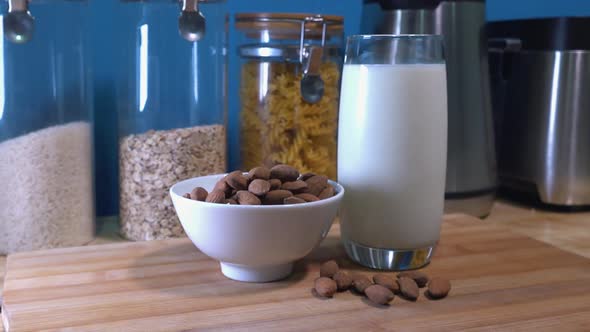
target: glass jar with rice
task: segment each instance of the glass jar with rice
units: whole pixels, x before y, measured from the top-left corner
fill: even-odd
[[[93,107],[90,27],[89,20],[91,11],[87,0],[12,0],[0,2],[0,106],[0,255],[43,249],[83,245],[93,240],[95,228],[93,154]]]
[[[259,165],[271,166],[281,163],[292,165],[304,172],[313,172],[328,175],[331,179],[336,179],[338,109],[340,74],[342,60],[341,49],[343,38],[343,17],[305,14],[237,14],[235,27],[242,33],[239,51],[241,62],[241,80],[240,84],[241,120],[240,139],[242,168],[246,170]]]

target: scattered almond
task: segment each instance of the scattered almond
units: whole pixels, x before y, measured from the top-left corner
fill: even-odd
[[[185,198],[191,199],[191,197],[190,193],[186,193],[182,196]]]
[[[428,277],[424,272],[418,271],[405,271],[398,274],[398,278],[401,277],[407,277],[413,279],[420,288],[422,288],[426,286],[428,282],[429,278]]]
[[[409,300],[416,301],[419,295],[419,289],[416,283],[413,279],[406,277],[401,276],[403,277],[398,278],[398,281],[400,289],[400,294],[405,298]]]
[[[378,304],[385,305],[391,302],[394,298],[393,292],[387,288],[380,285],[375,284],[367,287],[364,292],[368,299],[373,302]]]
[[[208,195],[208,191],[205,189],[201,187],[196,187],[191,191],[190,196],[191,199],[199,201],[205,201]]]
[[[255,179],[249,184],[248,189],[248,191],[257,196],[263,196],[267,194],[270,190],[271,189],[271,185],[268,181],[261,179]]]
[[[365,289],[373,284],[369,278],[364,275],[360,274],[357,274],[353,276],[353,286],[356,291],[362,294],[364,294]]]
[[[380,274],[375,274],[372,279],[374,283],[365,275],[358,273],[350,275],[343,270],[339,269],[338,265],[335,260],[329,260],[320,265],[320,278],[316,280],[316,290],[319,279],[324,279],[324,289],[328,289],[329,297],[332,297],[336,291],[343,291],[352,287],[358,293],[363,294],[371,301],[377,304],[385,305],[391,302],[397,294],[408,300],[415,301],[418,299],[420,292],[418,284],[413,277],[420,281],[429,280],[427,285],[428,289],[424,294],[430,299],[441,299],[447,296],[451,289],[451,285],[448,280],[441,278],[434,278],[430,279],[424,272],[418,271],[406,271],[398,274],[397,279],[392,275]],[[329,283],[327,280],[333,280],[334,284]]]
[[[325,297],[331,298],[336,293],[337,289],[337,285],[335,281],[329,278],[325,277],[321,277],[317,279],[316,278],[314,287],[318,295]]]
[[[332,279],[336,282],[338,291],[343,291],[347,290],[352,286],[353,280],[351,276],[347,273],[341,270],[339,270],[333,275]]]
[[[378,284],[387,288],[390,290],[394,293],[399,293],[400,289],[400,287],[397,280],[396,280],[392,277],[378,274],[373,276],[373,280],[375,284]]]
[[[270,178],[274,179],[278,179],[282,181],[283,182],[296,181],[299,176],[299,171],[295,168],[291,166],[282,164],[281,165],[277,165],[271,168],[270,173]]]
[[[322,277],[326,277],[331,278],[338,272],[339,268],[339,267],[336,261],[332,260],[330,260],[320,265],[320,276]]]
[[[445,279],[441,278],[432,278],[428,284],[428,294],[431,298],[435,299],[439,299],[443,298],[447,296],[451,289],[451,285],[449,281]]]

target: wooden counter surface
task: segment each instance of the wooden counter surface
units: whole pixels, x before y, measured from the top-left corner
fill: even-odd
[[[590,258],[590,213],[559,213],[537,210],[499,201],[495,205],[491,214],[483,223],[500,227],[535,239],[572,253]],[[107,227],[92,245],[116,242],[124,241],[115,235],[116,227],[111,223],[107,223]],[[0,293],[2,289],[2,283],[5,272],[5,257],[0,256]],[[575,322],[581,318],[572,313]]]

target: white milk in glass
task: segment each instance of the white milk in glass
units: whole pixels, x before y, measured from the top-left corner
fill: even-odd
[[[374,248],[393,249],[413,249],[434,246],[438,241],[443,210],[447,143],[447,104],[446,71],[444,64],[376,64],[366,65],[346,64],[343,71],[340,106],[338,162],[339,181],[346,189],[341,225],[343,237],[358,244]]]

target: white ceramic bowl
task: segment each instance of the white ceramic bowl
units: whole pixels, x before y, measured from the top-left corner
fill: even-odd
[[[185,231],[193,243],[204,253],[220,262],[222,274],[232,279],[249,282],[266,282],[286,278],[292,271],[294,262],[310,253],[326,236],[337,214],[345,190],[337,183],[330,181],[336,192],[334,197],[320,201],[293,205],[263,206],[246,206],[208,203],[187,199],[182,196],[198,186],[202,187],[210,191],[218,180],[222,178],[224,174],[189,179],[175,184],[169,191],[178,216]]]

